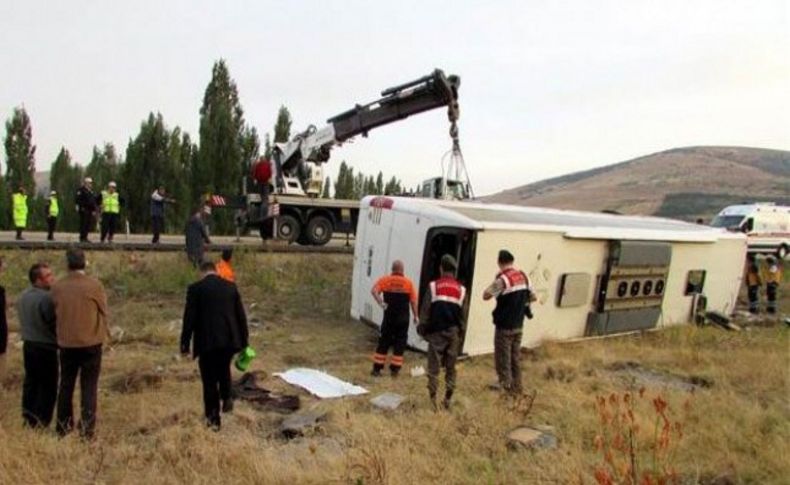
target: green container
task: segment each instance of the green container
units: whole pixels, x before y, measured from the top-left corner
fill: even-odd
[[[242,351],[238,355],[235,361],[235,367],[240,371],[245,372],[249,367],[252,361],[256,356],[256,352],[252,347],[248,346]]]

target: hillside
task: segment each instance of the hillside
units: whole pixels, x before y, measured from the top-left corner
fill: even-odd
[[[741,147],[688,147],[669,150],[607,166],[562,176],[511,189],[486,197],[486,201],[522,205],[598,211],[611,210],[629,214],[654,214],[691,220],[700,217],[709,219],[723,206],[744,201],[763,200],[790,204],[790,151],[775,150]]]

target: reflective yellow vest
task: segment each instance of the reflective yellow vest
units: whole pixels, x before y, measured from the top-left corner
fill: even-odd
[[[26,224],[28,212],[27,199],[27,194],[14,193],[12,198],[13,202],[13,216],[15,227],[24,228]]]
[[[102,191],[102,211],[106,213],[117,214],[120,212],[119,194],[117,192],[113,193],[109,193],[108,191]]]
[[[59,206],[58,201],[56,197],[50,197],[49,202],[50,203],[49,207],[48,216],[51,217],[57,217],[59,214]]]

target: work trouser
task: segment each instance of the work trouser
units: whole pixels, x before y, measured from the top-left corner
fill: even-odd
[[[393,348],[392,358],[390,360],[390,368],[391,372],[396,373],[400,371],[404,361],[403,355],[407,346],[409,322],[408,318],[398,321],[383,320],[380,337],[373,358],[373,369],[376,371],[381,371],[385,365],[389,348]]]
[[[231,371],[230,366],[232,358],[235,352],[231,350],[217,350],[200,354],[198,360],[203,390],[204,413],[209,426],[219,428],[221,424],[220,413],[220,398],[224,401],[231,399]]]
[[[502,388],[506,391],[517,394],[522,392],[522,382],[520,358],[521,354],[522,329],[501,329],[497,328],[495,331],[494,352],[495,360],[495,366],[499,382]]]
[[[115,213],[102,213],[101,226],[101,241],[103,242],[107,239],[112,242],[116,230],[117,224],[119,218],[119,214]]]
[[[22,400],[22,414],[25,424],[31,427],[48,427],[52,419],[58,391],[58,353],[56,345],[33,342],[23,342],[23,356],[25,373],[23,385]]]
[[[50,241],[54,240],[54,232],[56,227],[57,217],[52,216],[48,216],[46,221],[47,223],[47,230],[48,234],[46,239]]]
[[[445,392],[448,399],[452,394],[456,385],[456,371],[455,367],[459,351],[460,343],[460,335],[458,327],[452,327],[446,330],[434,332],[425,335],[424,338],[428,343],[427,360],[427,366],[428,388],[431,398],[435,398],[438,388],[438,380],[441,367],[445,367]]]
[[[82,210],[79,210],[79,238],[80,242],[87,242],[93,220],[93,214]]]
[[[81,408],[81,419],[79,429],[81,436],[91,439],[95,433],[98,383],[101,368],[102,352],[102,345],[78,348],[64,348],[60,350],[60,366],[61,378],[57,402],[57,431],[60,436],[65,435],[74,428],[73,407],[73,395],[78,373],[80,378]]]
[[[749,312],[756,315],[759,311],[759,285],[752,285],[747,287],[747,291],[749,304]]]
[[[22,238],[22,233],[25,228],[24,226],[17,226],[15,227],[16,231],[16,238],[17,240],[21,240]]]
[[[152,216],[152,234],[153,232],[152,243],[156,244],[159,242],[160,236],[164,229],[164,216]]]
[[[768,313],[775,314],[777,310],[777,302],[776,304],[777,297],[778,283],[772,282],[766,285],[767,302],[766,307]]]

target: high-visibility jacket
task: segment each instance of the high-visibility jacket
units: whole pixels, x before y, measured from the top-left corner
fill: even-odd
[[[428,324],[427,333],[432,333],[447,330],[453,327],[461,327],[463,323],[462,320],[463,306],[466,293],[465,287],[452,276],[443,276],[438,279],[429,283],[430,299],[430,315]]]
[[[528,295],[529,283],[525,273],[516,269],[511,267],[505,269],[496,276],[503,281],[504,289],[496,298],[497,303],[493,315],[494,324],[497,328],[504,329],[518,329],[523,327],[524,313],[525,306],[528,301]]]
[[[235,277],[234,272],[230,263],[224,260],[220,260],[216,265],[216,271],[217,275],[227,281],[235,283]]]
[[[383,294],[383,299],[386,305],[384,312],[384,318],[382,324],[404,326],[408,327],[409,323],[409,307],[410,303],[417,304],[417,295],[413,284],[410,279],[399,273],[393,273],[378,279],[373,288],[374,292]]]
[[[782,275],[781,270],[778,265],[772,265],[767,267],[764,275],[764,281],[768,284],[774,284],[778,285],[782,279]]]
[[[120,211],[120,206],[119,195],[117,192],[111,193],[107,191],[102,191],[102,212],[112,214],[118,214]]]
[[[59,206],[58,201],[56,197],[50,197],[49,202],[48,212],[47,216],[50,217],[58,217],[59,213]]]
[[[14,193],[12,198],[13,204],[13,216],[15,227],[24,228],[26,224],[28,212],[27,199],[27,195],[20,193]]]

